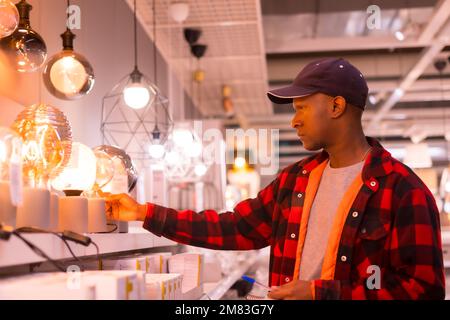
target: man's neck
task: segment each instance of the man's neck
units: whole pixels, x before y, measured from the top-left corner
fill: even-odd
[[[330,164],[331,168],[339,168],[349,166],[355,164],[364,160],[367,155],[370,146],[367,141],[363,133],[361,133],[352,137],[348,139],[343,139],[337,142],[331,146],[325,148],[325,151],[329,154]]]

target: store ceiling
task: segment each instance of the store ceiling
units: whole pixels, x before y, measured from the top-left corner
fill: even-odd
[[[364,123],[366,134],[381,138],[387,147],[402,149],[410,140],[411,135],[425,135],[436,150],[434,157],[435,163],[444,163],[447,158],[445,132],[450,126],[450,111],[448,101],[450,97],[450,66],[445,69],[442,76],[434,69],[433,63],[438,56],[447,59],[450,55],[446,48],[450,43],[450,0],[388,0],[370,1],[352,0],[348,1],[322,0],[189,0],[190,12],[188,19],[181,25],[174,22],[168,15],[169,0],[157,1],[157,46],[171,66],[198,109],[207,117],[223,117],[221,88],[225,83],[233,87],[232,97],[237,115],[236,119],[226,121],[228,125],[280,129],[280,160],[282,166],[296,160],[307,153],[301,146],[294,132],[289,126],[292,113],[290,106],[271,106],[264,93],[269,89],[288,84],[301,68],[314,59],[331,56],[339,56],[348,59],[361,70],[367,79],[371,94],[376,101],[368,102]],[[190,56],[189,49],[182,35],[182,27],[197,27],[203,30],[200,42],[208,45],[208,51],[199,64]],[[139,18],[147,32],[152,38],[152,19],[151,0],[141,0]],[[380,7],[381,29],[371,30],[366,27],[367,5],[375,4]],[[192,84],[192,71],[198,67],[206,71],[206,78],[200,88]],[[404,41],[399,41],[393,34],[398,30],[408,30],[409,34]],[[127,0],[131,7],[133,1]]]
[[[272,108],[264,93],[268,90],[267,69],[259,2],[255,0],[190,0],[186,1],[189,5],[189,17],[181,24],[176,23],[168,14],[168,9],[171,1],[167,0],[161,1],[156,2],[156,42],[161,54],[165,58],[194,104],[205,117],[225,117],[225,112],[222,106],[222,85],[231,85],[232,91],[231,96],[237,116],[241,123],[249,116],[253,114],[272,115]],[[183,31],[186,27],[202,29],[202,34],[198,42],[208,46],[205,56],[199,61],[191,56],[189,47],[183,36]],[[138,17],[149,36],[153,39],[153,29],[152,0],[142,0],[137,2],[139,7]],[[205,71],[205,80],[199,85],[193,82],[193,73],[197,68]],[[133,0],[126,0],[132,8]]]

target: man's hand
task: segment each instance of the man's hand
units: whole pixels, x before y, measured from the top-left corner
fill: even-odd
[[[272,299],[289,300],[312,300],[313,296],[311,290],[311,282],[309,281],[295,280],[279,287],[274,288],[268,293],[268,297]]]
[[[106,201],[106,210],[107,218],[112,220],[127,221],[144,221],[146,216],[147,208],[147,204],[140,204],[135,200],[127,194],[117,194],[113,195],[107,194],[103,194]]]

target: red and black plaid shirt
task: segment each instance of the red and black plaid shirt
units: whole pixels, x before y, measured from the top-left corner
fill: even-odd
[[[445,285],[439,215],[433,195],[419,178],[407,167],[392,157],[375,139],[367,138],[373,148],[367,158],[362,171],[363,184],[346,218],[339,245],[334,280],[314,280],[316,299],[443,299],[445,295]],[[205,210],[199,213],[189,210],[179,211],[152,204],[148,204],[148,212],[143,227],[154,233],[184,244],[214,249],[235,250],[250,250],[271,246],[270,269],[270,285],[279,286],[293,280],[299,229],[304,198],[303,194],[307,187],[310,172],[329,157],[325,151],[298,162],[284,169],[272,183],[258,193],[257,198],[245,200],[236,205],[233,212],[218,213],[212,210]],[[380,267],[381,288],[370,289],[366,282],[373,272],[372,265]]]

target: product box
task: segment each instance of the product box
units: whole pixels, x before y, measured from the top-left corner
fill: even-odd
[[[147,291],[147,299],[156,300],[178,300],[182,299],[182,274],[161,274],[159,273],[155,274],[147,273],[145,276],[146,287]]]
[[[202,287],[204,280],[204,255],[200,253],[182,253],[170,257],[168,267],[169,265],[169,273],[178,273],[183,275],[182,292],[184,293],[193,289],[197,287]]]
[[[143,257],[131,257],[133,258],[117,259],[102,259],[101,266],[102,270],[133,270],[147,272],[147,266],[146,259]]]
[[[145,283],[144,272],[140,271],[110,270],[105,271],[86,271],[82,273],[83,277],[82,281],[83,285],[91,286],[95,286],[95,300],[140,300],[145,298]]]
[[[149,273],[168,273],[168,262],[169,258],[173,255],[169,252],[163,252],[161,253],[157,253],[145,255],[140,256],[146,259],[146,271]]]
[[[63,300],[91,300],[95,299],[95,285],[82,285],[81,273],[73,273],[51,272],[49,273],[39,273],[16,277],[8,278],[0,280],[0,299],[3,300]]]

